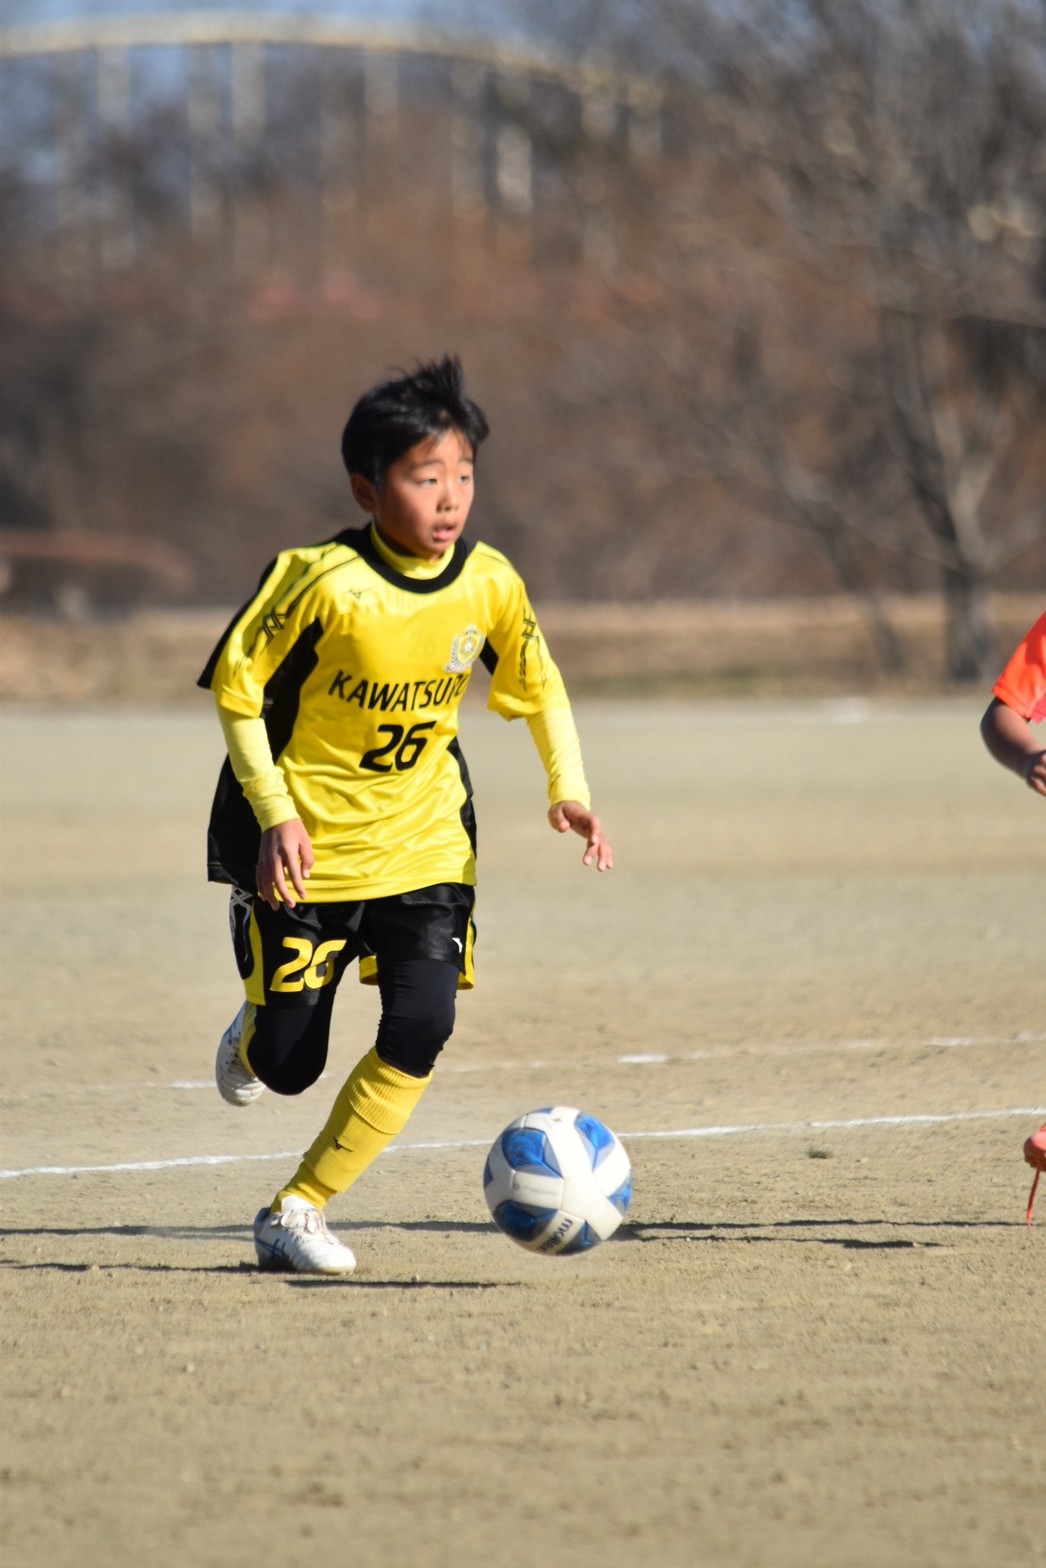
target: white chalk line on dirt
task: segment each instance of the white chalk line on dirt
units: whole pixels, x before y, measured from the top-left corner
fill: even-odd
[[[748,1058],[860,1052],[908,1052],[916,1050],[988,1049],[1001,1046],[1025,1046],[1046,1043],[1046,1035],[1023,1031],[1009,1036],[937,1036],[905,1042],[875,1037],[839,1041],[769,1042],[714,1046],[684,1053],[626,1053],[598,1063],[588,1056],[566,1063],[561,1059],[501,1060],[494,1062],[446,1062],[440,1065],[440,1076],[555,1069],[562,1072],[568,1067],[581,1072],[609,1066],[637,1067],[675,1065],[698,1061],[715,1061]],[[54,1085],[31,1091],[0,1094],[0,1106],[10,1106],[34,1100],[153,1091],[178,1092],[214,1092],[214,1077],[202,1079],[176,1080],[165,1083],[121,1082],[108,1084]],[[331,1081],[338,1075],[326,1071],[317,1082]]]
[[[633,1066],[655,1066],[750,1057],[785,1056],[871,1051],[906,1051],[928,1049],[988,1048],[1003,1045],[1024,1045],[1046,1043],[1046,1035],[1021,1032],[1014,1036],[966,1037],[933,1037],[923,1040],[901,1042],[877,1038],[869,1038],[830,1042],[769,1042],[705,1048],[679,1054],[650,1052],[627,1053],[612,1059],[612,1065]],[[491,1064],[451,1064],[440,1072],[472,1073],[524,1068],[528,1070],[565,1067],[561,1060],[540,1060],[527,1062],[499,1062]],[[584,1067],[594,1064],[578,1062],[575,1066]],[[177,1087],[188,1088],[190,1084],[182,1084]]]
[[[1014,1036],[998,1037],[937,1037],[906,1043],[874,1038],[829,1042],[807,1042],[801,1043],[771,1042],[706,1048],[684,1053],[627,1053],[611,1059],[611,1065],[632,1066],[656,1066],[699,1061],[752,1057],[846,1052],[924,1049],[953,1049],[1046,1043],[1046,1034],[1021,1033]],[[526,1070],[564,1069],[568,1065],[582,1071],[596,1065],[590,1060],[578,1060],[568,1064],[561,1059],[473,1063],[442,1063],[440,1069],[441,1076]],[[214,1079],[181,1080],[153,1087],[184,1091],[214,1090]],[[330,1073],[324,1073],[323,1079],[335,1077]]]
[[[681,1140],[733,1136],[806,1133],[817,1131],[938,1125],[1017,1118],[1046,1117],[1046,1106],[946,1113],[918,1113],[842,1119],[815,1119],[783,1123],[733,1124],[660,1130],[621,1131],[620,1136],[625,1143],[646,1139]],[[0,1170],[0,1181],[35,1176],[76,1176],[98,1174],[138,1173],[245,1163],[300,1160],[300,1150],[255,1154],[204,1155],[98,1165],[46,1166]],[[391,1144],[385,1153],[450,1152],[490,1146],[490,1138]]]

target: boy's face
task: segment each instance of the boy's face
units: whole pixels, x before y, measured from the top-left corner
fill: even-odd
[[[381,532],[396,549],[433,563],[441,558],[463,532],[473,499],[474,459],[472,449],[461,433],[452,427],[440,436],[418,443],[390,466],[379,489],[357,473],[351,476],[352,492],[358,504],[374,518]]]

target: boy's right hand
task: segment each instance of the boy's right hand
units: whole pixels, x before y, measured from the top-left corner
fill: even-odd
[[[314,855],[307,831],[299,818],[292,818],[262,832],[256,875],[258,895],[275,911],[283,903],[292,908],[300,901],[305,902],[307,894],[305,883],[314,864]]]

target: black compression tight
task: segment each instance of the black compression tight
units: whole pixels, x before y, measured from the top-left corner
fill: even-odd
[[[412,1077],[427,1077],[454,1027],[458,971],[455,965],[435,959],[413,959],[397,963],[378,975],[382,1012],[375,1043],[378,1056],[389,1065]],[[274,1092],[290,1096],[300,1094],[318,1080],[326,1065],[335,988],[325,986],[312,1006],[296,1008],[257,1007],[255,1032],[247,1051],[252,1070]]]

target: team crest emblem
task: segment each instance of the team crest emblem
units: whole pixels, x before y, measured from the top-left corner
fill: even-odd
[[[470,626],[453,638],[450,661],[443,667],[448,673],[464,673],[470,669],[479,655],[485,642],[485,636],[474,626]]]

